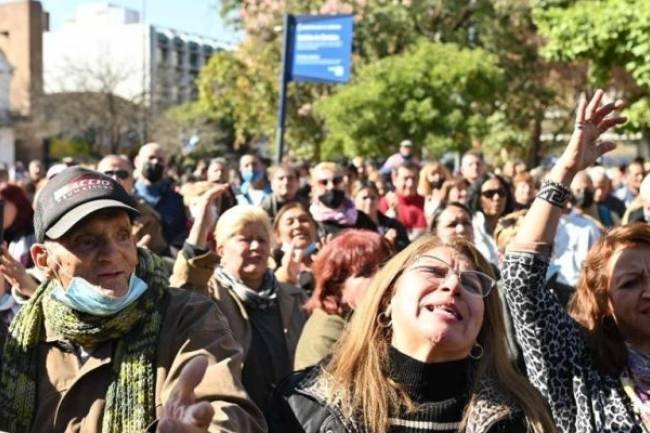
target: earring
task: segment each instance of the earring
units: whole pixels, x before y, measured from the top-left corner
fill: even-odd
[[[475,360],[478,360],[482,358],[484,353],[484,349],[482,345],[480,343],[476,342],[475,343],[471,350],[469,354],[469,357]]]
[[[389,315],[385,311],[380,313],[379,313],[377,317],[377,323],[380,328],[387,328],[391,327],[392,323],[392,320]]]

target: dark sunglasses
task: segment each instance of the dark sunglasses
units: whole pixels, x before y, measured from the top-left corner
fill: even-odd
[[[484,198],[494,198],[495,195],[498,195],[500,197],[504,197],[506,196],[506,192],[503,188],[499,188],[497,189],[493,189],[482,191],[481,194]]]
[[[127,170],[108,170],[110,171],[105,171],[102,173],[110,177],[116,177],[122,180],[129,178],[130,174]]]
[[[327,186],[330,182],[335,186],[337,186],[341,184],[343,180],[343,177],[339,176],[337,176],[331,179],[319,179],[318,182],[321,186]]]

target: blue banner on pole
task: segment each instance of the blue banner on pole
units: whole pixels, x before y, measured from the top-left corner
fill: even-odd
[[[340,82],[348,82],[350,77],[353,30],[353,17],[349,15],[304,15],[293,17],[290,30],[289,63],[288,79],[292,81]]]

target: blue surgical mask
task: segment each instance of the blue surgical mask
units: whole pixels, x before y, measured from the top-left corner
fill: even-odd
[[[15,302],[11,294],[7,293],[4,293],[2,297],[0,297],[0,312],[2,311],[6,311],[13,307],[15,303]]]
[[[264,172],[260,170],[247,170],[242,172],[242,177],[244,182],[246,182],[253,183],[258,181],[261,180],[264,175]]]
[[[127,294],[121,297],[117,298],[105,295],[100,287],[92,284],[85,279],[80,277],[73,277],[70,282],[65,291],[60,283],[52,293],[52,297],[72,309],[81,312],[97,316],[108,316],[113,315],[121,311],[138,299],[148,288],[147,283],[138,277],[133,273],[129,280],[129,286]]]

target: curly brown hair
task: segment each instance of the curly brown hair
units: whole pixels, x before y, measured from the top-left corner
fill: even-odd
[[[650,225],[643,222],[637,222],[615,228],[600,238],[599,242],[591,249],[586,258],[576,291],[570,301],[568,308],[571,315],[587,332],[589,345],[596,365],[604,372],[618,376],[627,364],[627,350],[624,339],[614,321],[609,307],[610,267],[610,261],[614,253],[623,249],[641,246],[650,246]]]

